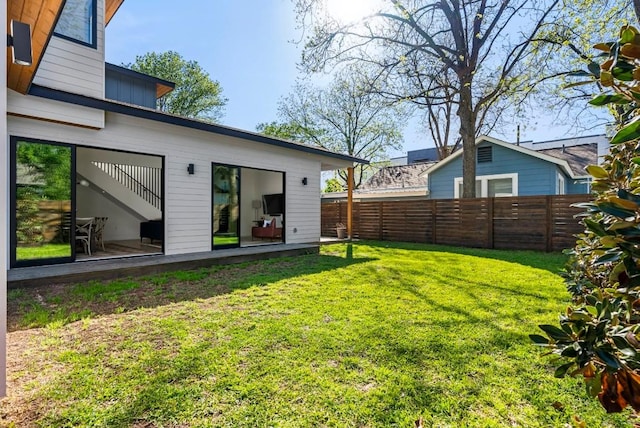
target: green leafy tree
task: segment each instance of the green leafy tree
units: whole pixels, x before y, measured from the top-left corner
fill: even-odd
[[[402,128],[407,117],[401,105],[391,105],[371,92],[366,85],[363,70],[352,68],[337,74],[329,86],[325,88],[304,84],[297,84],[294,91],[279,103],[278,113],[283,122],[259,125],[258,130],[279,137],[302,142],[332,151],[349,155],[374,162],[388,159],[387,150],[400,148],[402,141]],[[368,166],[360,164],[355,169],[355,188],[359,187],[366,176],[365,172]],[[342,186],[346,187],[348,171],[340,170],[338,176]]]
[[[71,169],[71,151],[68,147],[49,144],[32,143],[20,142],[17,147],[17,163],[26,167],[30,173],[38,179],[43,181],[42,185],[35,189],[29,190],[28,194],[41,199],[62,201],[71,199],[70,190],[70,181],[72,176]]]
[[[375,80],[380,92],[396,100],[409,100],[437,110],[439,104],[451,106],[434,123],[444,120],[456,119],[456,131],[445,133],[454,139],[460,136],[463,149],[463,197],[475,197],[475,140],[479,129],[500,119],[509,104],[508,97],[525,98],[539,80],[542,64],[532,69],[527,60],[532,54],[538,36],[544,26],[558,19],[560,0],[533,1],[529,0],[460,1],[446,0],[427,2],[420,0],[391,0],[382,2],[378,11],[358,21],[346,24],[333,19],[324,12],[322,0],[295,0],[299,21],[309,31],[303,54],[303,64],[309,72],[315,72],[342,64],[367,64],[378,76]],[[443,77],[433,85],[434,76]]]
[[[619,412],[630,406],[636,412],[640,411],[640,110],[640,32],[631,26],[623,26],[618,39],[607,43],[599,43],[595,47],[604,54],[598,69],[593,69],[592,79],[605,91],[589,102],[596,106],[608,106],[615,116],[619,129],[611,141],[612,149],[601,166],[589,166],[588,171],[593,177],[594,201],[582,205],[587,211],[583,221],[586,231],[580,235],[567,268],[566,283],[574,302],[560,318],[560,325],[540,325],[546,335],[530,335],[533,341],[559,357],[561,362],[555,372],[557,377],[582,375],[585,381],[587,393],[597,398],[608,412]]]
[[[340,192],[344,191],[344,188],[340,181],[336,178],[331,178],[326,181],[325,186],[323,190],[324,193]]]
[[[294,141],[304,138],[304,131],[301,127],[294,123],[279,123],[274,121],[269,123],[262,123],[257,126],[256,129],[260,133],[285,140]]]
[[[195,61],[187,61],[179,53],[172,51],[160,53],[151,52],[136,57],[135,63],[125,64],[127,68],[175,83],[175,89],[157,101],[157,107],[162,111],[186,117],[195,118],[207,121],[216,122],[222,118],[227,99],[222,96],[222,88],[219,82],[211,79],[208,73]]]

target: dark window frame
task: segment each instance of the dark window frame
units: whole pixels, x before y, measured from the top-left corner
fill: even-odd
[[[86,42],[64,34],[56,32],[55,29],[53,34],[57,37],[85,46],[95,49],[97,49],[97,6],[98,0],[92,0],[91,21],[91,42]],[[64,8],[61,15],[64,14]]]
[[[17,260],[17,146],[19,142],[23,142],[68,147],[71,152],[71,167],[72,175],[76,168],[76,147],[72,144],[42,139],[10,135],[10,181],[9,185],[10,197],[10,216],[9,220],[10,224],[9,228],[10,238],[10,268],[41,266],[73,262],[76,256],[74,243],[75,239],[74,227],[70,228],[71,254],[69,257],[48,258],[39,259]],[[73,174],[70,180],[72,225],[75,224],[75,219],[76,201],[74,196],[76,189],[76,183]]]

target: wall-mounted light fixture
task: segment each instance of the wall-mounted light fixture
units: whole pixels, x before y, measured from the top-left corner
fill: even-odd
[[[30,25],[19,21],[11,20],[10,27],[10,33],[7,38],[7,46],[12,47],[11,51],[12,53],[12,61],[16,64],[26,66],[30,66],[32,63],[32,58],[31,35]]]
[[[308,183],[307,177],[303,177],[305,178],[302,178],[302,184],[306,186]]]
[[[85,179],[81,179],[75,184],[77,184],[84,187],[89,187],[90,183]]]
[[[195,165],[193,163],[189,163],[191,164],[188,164],[187,170],[190,176],[191,175],[195,174]]]

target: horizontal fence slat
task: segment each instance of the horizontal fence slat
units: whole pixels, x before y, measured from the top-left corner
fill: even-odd
[[[576,216],[582,213],[582,209],[570,205],[591,200],[589,195],[554,195],[495,198],[353,202],[353,227],[352,234],[354,238],[394,241],[432,243],[447,245],[484,248],[559,251],[573,246],[577,235],[585,230]],[[321,219],[321,232],[323,236],[337,236],[336,223],[347,224],[347,201],[322,202]]]

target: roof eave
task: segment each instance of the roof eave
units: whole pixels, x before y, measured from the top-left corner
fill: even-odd
[[[237,138],[303,152],[311,154],[353,163],[368,164],[369,161],[351,156],[333,152],[318,148],[275,138],[260,134],[180,116],[173,115],[155,110],[111,100],[100,99],[49,88],[33,84],[29,91],[29,95],[48,99],[126,115],[169,124]]]

